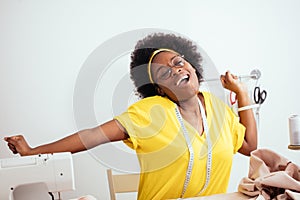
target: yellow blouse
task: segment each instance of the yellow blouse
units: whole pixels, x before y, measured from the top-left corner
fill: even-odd
[[[189,158],[189,153],[180,123],[175,113],[176,105],[167,98],[159,96],[154,96],[140,100],[129,107],[127,111],[120,115],[115,117],[122,125],[126,130],[129,135],[129,139],[123,141],[136,152],[139,160],[141,171],[138,200],[179,198],[182,192],[186,174]],[[240,123],[238,118],[227,105],[211,94],[207,92],[202,92],[204,98],[210,137],[212,142],[212,163],[210,180],[206,189],[200,195],[199,193],[205,183],[206,177],[207,145],[205,132],[201,135],[188,122],[184,120],[184,124],[188,132],[191,141],[194,154],[195,155],[190,180],[186,191],[184,197],[203,196],[226,192],[228,185],[232,163],[233,154],[236,153],[243,143],[245,131],[245,127]]]

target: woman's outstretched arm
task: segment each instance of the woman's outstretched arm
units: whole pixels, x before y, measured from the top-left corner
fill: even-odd
[[[67,152],[75,153],[78,152],[83,151],[108,142],[117,141],[125,139],[128,137],[124,128],[115,120],[111,120],[99,126],[89,129],[82,130],[78,132],[61,139],[54,142],[42,145],[32,148],[27,142],[23,135],[18,135],[6,137],[4,139],[7,143],[11,151],[15,154],[20,154],[21,156],[28,155],[42,154],[46,153]]]

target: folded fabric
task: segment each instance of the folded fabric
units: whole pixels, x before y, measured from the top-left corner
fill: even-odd
[[[261,199],[271,200],[296,199],[300,199],[300,167],[290,161],[286,158],[278,154],[273,151],[266,149],[259,149],[252,152],[250,158],[250,163],[248,177],[243,178],[240,182],[238,187],[238,191],[249,196],[256,200]]]

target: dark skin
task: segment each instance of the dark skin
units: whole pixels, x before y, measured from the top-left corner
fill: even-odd
[[[151,71],[153,79],[159,86],[158,91],[162,96],[166,96],[178,105],[182,117],[188,122],[201,134],[203,133],[203,128],[201,114],[199,110],[198,99],[200,99],[201,103],[205,106],[204,98],[201,93],[198,92],[199,86],[199,82],[194,69],[188,62],[185,62],[183,66],[179,67],[170,66],[170,63],[176,54],[172,52],[162,52],[154,57],[151,67]],[[47,153],[64,152],[70,152],[74,153],[86,150],[105,143],[115,141],[119,141],[128,138],[128,134],[123,126],[113,119],[105,123],[93,128],[80,131],[57,141],[32,148],[27,142],[23,135],[12,136],[4,138],[12,152],[16,154],[25,155],[31,155]],[[240,121],[246,128],[245,138],[239,152],[245,155],[249,156],[251,151],[255,150],[257,147],[257,135],[256,124],[252,110],[244,110],[239,113]],[[228,72],[223,75],[220,78],[223,87],[236,93],[237,98],[239,103],[239,107],[247,106],[251,103],[248,95],[247,89],[239,82],[237,77]],[[168,79],[162,80],[158,70],[161,65],[168,67],[172,67],[171,75]],[[183,80],[185,76],[187,79]]]
[[[175,66],[171,66],[172,59],[176,59],[176,54],[172,52],[160,52],[153,60],[153,64],[151,67],[152,76],[155,77],[154,80],[159,86],[160,93],[169,97],[172,101],[176,102],[183,117],[188,122],[202,135],[203,130],[202,119],[198,104],[198,97],[205,108],[204,98],[202,94],[198,92],[199,86],[198,78],[195,73],[195,69],[186,61],[182,67]],[[257,147],[257,131],[255,119],[252,110],[245,110],[239,113],[240,121],[246,128],[245,138],[241,148],[239,150],[240,153],[249,156],[251,151],[255,150]],[[240,107],[246,106],[251,104],[247,89],[238,79],[237,77],[228,72],[223,75],[220,78],[223,87],[235,93]],[[173,67],[169,78],[165,80],[160,78],[161,66],[166,66]],[[184,77],[188,77],[188,81],[181,81]]]

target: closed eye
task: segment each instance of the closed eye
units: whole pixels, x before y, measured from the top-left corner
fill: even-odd
[[[185,63],[185,62],[184,58],[180,56],[176,56],[175,58],[174,56],[174,60],[173,58],[171,62],[173,67],[174,66],[177,67],[175,66],[183,67]]]
[[[179,61],[173,64],[176,66],[184,66],[184,62],[182,60],[180,61]]]
[[[171,73],[172,72],[172,68],[164,66],[162,66],[158,69],[158,73],[157,73],[159,78],[162,79],[167,79]]]

